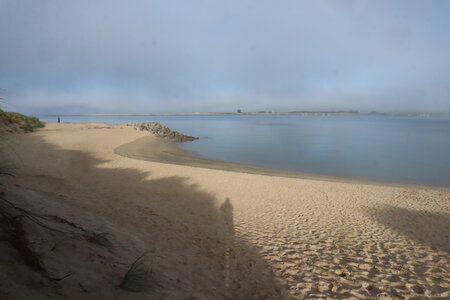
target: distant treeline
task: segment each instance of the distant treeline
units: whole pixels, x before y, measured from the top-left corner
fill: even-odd
[[[49,114],[44,116],[49,117],[56,117],[60,116],[63,117],[86,116],[207,116],[224,115],[222,116],[231,115],[316,115],[314,116],[323,115],[321,116],[330,115],[349,115],[372,116],[442,116],[450,116],[450,113],[384,113],[375,111],[369,112],[360,112],[356,110],[325,111],[293,111],[285,112],[263,111],[247,112],[240,110],[237,112],[207,112],[185,113],[141,113],[135,114],[131,113],[113,114]]]
[[[325,114],[359,114],[359,111],[357,110],[342,110],[338,111],[291,111],[287,113],[297,113],[314,114],[320,113]]]

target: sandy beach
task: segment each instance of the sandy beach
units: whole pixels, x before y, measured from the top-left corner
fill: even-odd
[[[10,154],[16,176],[4,180],[5,197],[40,214],[55,215],[98,232],[111,232],[114,236],[114,247],[109,249],[80,240],[65,238],[41,228],[29,226],[33,245],[47,269],[56,277],[69,276],[57,281],[43,278],[20,263],[14,251],[8,244],[0,243],[0,261],[7,269],[0,269],[0,299],[45,299],[49,298],[88,299],[300,299],[308,298],[405,299],[442,299],[450,297],[450,192],[448,188],[390,184],[244,166],[207,160],[182,151],[171,144],[125,125],[47,123],[46,127],[33,133],[13,135]],[[152,263],[154,286],[150,292],[134,294],[117,287],[131,262],[147,249]]]

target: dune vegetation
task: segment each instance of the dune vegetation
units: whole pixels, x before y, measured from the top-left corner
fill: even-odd
[[[38,128],[44,127],[44,125],[38,118],[34,117],[26,116],[16,112],[7,112],[0,109],[0,123],[6,130],[16,132],[22,130],[26,132],[32,131]]]

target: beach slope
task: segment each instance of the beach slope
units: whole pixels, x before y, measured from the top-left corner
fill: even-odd
[[[450,192],[446,189],[411,186],[390,186],[352,181],[322,180],[318,177],[287,176],[241,171],[233,168],[221,170],[195,164],[195,157],[173,164],[137,158],[169,149],[165,142],[125,125],[83,124],[48,124],[36,133],[15,135],[12,145],[14,152],[9,158],[14,164],[16,176],[3,181],[5,198],[36,213],[55,216],[96,232],[108,232],[114,234],[113,247],[107,248],[29,225],[30,239],[48,273],[59,278],[71,274],[60,281],[45,278],[23,266],[12,248],[1,242],[0,297],[7,299],[26,299],[29,294],[35,299],[52,297],[121,299],[280,299],[325,297],[338,298],[406,298],[415,297],[450,298]],[[129,265],[144,251],[148,250],[153,272],[153,288],[148,292],[136,294],[128,292],[118,287]],[[139,148],[128,149],[128,153],[141,153],[139,157],[127,156],[123,146],[140,140]],[[177,152],[170,150],[167,154],[176,160]]]

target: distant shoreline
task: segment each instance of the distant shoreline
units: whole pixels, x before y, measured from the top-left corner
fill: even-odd
[[[446,116],[450,116],[450,113],[380,113],[376,112],[372,113],[356,113],[341,111],[319,111],[315,112],[309,111],[296,111],[292,112],[243,112],[239,113],[235,112],[206,112],[184,113],[149,113],[127,114],[128,113],[120,114],[44,114],[40,116],[55,117],[93,116],[395,116],[418,117]]]

